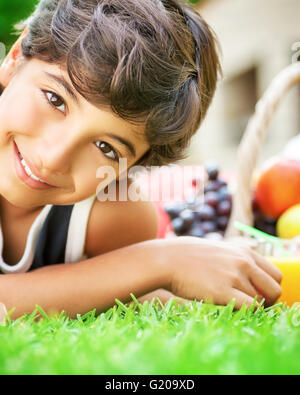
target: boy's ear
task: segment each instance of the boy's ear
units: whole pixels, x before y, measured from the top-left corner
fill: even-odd
[[[24,58],[22,54],[21,45],[21,43],[23,39],[28,33],[28,28],[27,25],[18,39],[13,45],[5,59],[0,67],[0,83],[5,87],[7,86],[11,79],[13,75],[13,72],[15,69],[20,63]]]

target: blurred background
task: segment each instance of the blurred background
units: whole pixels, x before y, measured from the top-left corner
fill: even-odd
[[[224,72],[224,78],[219,83],[216,95],[207,117],[196,136],[193,138],[188,157],[184,164],[200,164],[210,159],[217,159],[222,167],[228,169],[234,169],[236,162],[236,151],[245,130],[249,118],[254,112],[256,103],[277,74],[299,56],[300,61],[300,30],[299,26],[300,0],[230,0],[190,0],[193,5],[203,16],[216,32],[223,51],[222,60]],[[300,86],[289,92],[272,123],[268,139],[264,147],[261,161],[279,152],[288,140],[300,132]],[[29,16],[38,0],[0,0],[0,41],[9,48],[16,38],[13,34],[13,24]]]
[[[223,168],[234,169],[236,162],[236,151],[250,117],[254,112],[256,103],[270,84],[273,78],[284,68],[300,57],[300,28],[299,24],[300,6],[300,0],[204,0],[195,5],[197,9],[217,33],[223,52],[223,60],[224,78],[220,83],[213,104],[210,109],[208,116],[192,143],[189,158],[186,162],[200,163],[210,158],[216,158]],[[267,140],[263,149],[261,161],[281,151],[288,140],[300,132],[300,85],[290,91],[282,103],[277,114],[272,123]]]
[[[34,9],[35,4],[37,4],[37,0],[0,0],[0,41],[8,47],[16,40],[16,36],[13,33],[13,25],[23,19],[29,16]]]

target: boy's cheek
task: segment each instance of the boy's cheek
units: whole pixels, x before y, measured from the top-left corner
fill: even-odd
[[[25,134],[35,131],[40,124],[41,117],[39,113],[37,105],[33,96],[29,94],[24,97],[24,93],[18,92],[18,90],[14,91],[7,91],[7,93],[0,102],[0,126],[1,134],[5,133],[9,133],[18,134],[18,133]]]

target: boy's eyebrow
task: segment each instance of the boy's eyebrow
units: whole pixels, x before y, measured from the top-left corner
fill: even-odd
[[[118,141],[125,146],[126,146],[129,151],[134,158],[136,155],[136,151],[134,145],[129,141],[121,137],[111,133],[107,133],[106,135]]]
[[[63,76],[58,76],[54,74],[47,72],[44,71],[44,74],[50,79],[58,84],[63,87],[66,92],[71,99],[76,102],[77,105],[79,105],[79,101],[78,97],[75,93],[73,88],[71,86],[66,80]]]

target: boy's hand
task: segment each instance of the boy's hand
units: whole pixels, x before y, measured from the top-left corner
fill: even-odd
[[[278,269],[261,256],[253,251],[248,247],[236,245],[229,242],[214,242],[192,237],[180,237],[166,241],[165,257],[169,266],[171,276],[169,287],[172,293],[183,298],[191,300],[195,299],[213,303],[219,305],[225,305],[235,298],[237,308],[241,308],[244,303],[249,307],[253,304],[255,296],[258,296],[258,300],[264,298],[267,305],[271,305],[281,296],[281,286],[282,274]]]

